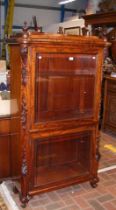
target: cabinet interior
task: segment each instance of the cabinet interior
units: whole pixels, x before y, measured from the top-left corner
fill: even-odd
[[[33,163],[35,171],[35,175],[34,184],[36,186],[44,187],[44,185],[48,184],[48,185],[53,183],[74,178],[87,175],[90,173],[91,147],[91,134],[85,132],[84,134],[72,135],[62,137],[52,138],[42,139],[44,140],[38,139],[34,140],[34,159]]]

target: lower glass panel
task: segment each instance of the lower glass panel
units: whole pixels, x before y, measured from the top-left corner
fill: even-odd
[[[34,180],[34,186],[44,187],[44,185],[48,185],[50,184],[68,180],[78,177],[83,175],[84,176],[90,172],[90,164],[91,154],[90,150],[91,146],[91,135],[87,133],[78,135],[66,136],[61,138],[48,139],[40,140],[38,139],[34,141],[34,155],[35,153],[34,164],[35,173]]]

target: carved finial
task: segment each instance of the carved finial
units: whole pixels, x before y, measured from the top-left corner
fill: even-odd
[[[99,38],[101,38],[105,40],[107,40],[107,27],[103,26],[104,27],[99,27],[95,28],[95,35],[99,36]]]
[[[64,34],[63,27],[60,26],[57,33],[60,34]]]
[[[27,32],[29,28],[27,26],[27,22],[25,20],[24,25],[22,29],[24,33],[28,33]]]
[[[25,20],[24,25],[22,29],[23,31],[23,35],[22,35],[24,40],[26,40],[23,42],[27,42],[27,39],[29,35],[29,27],[27,27],[27,22]]]
[[[82,34],[83,36],[87,36],[89,31],[90,30],[86,27],[83,27],[82,30]]]

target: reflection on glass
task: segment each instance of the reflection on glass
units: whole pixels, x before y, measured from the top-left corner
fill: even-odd
[[[83,175],[83,176],[87,176],[90,172],[91,165],[90,161],[91,157],[90,147],[91,149],[91,134],[86,132],[83,134],[74,135],[63,136],[61,139],[57,138],[51,139],[53,138],[47,139],[42,140],[37,138],[34,144],[34,150],[36,154],[34,157],[35,157],[33,164],[36,176],[34,182],[35,186],[45,187],[43,186],[47,184],[49,184],[48,185],[54,182],[59,182],[64,180],[65,179],[66,181]]]
[[[90,55],[78,54],[80,55],[74,54],[54,54],[46,54],[40,54],[38,53],[36,57],[36,64],[35,87],[35,121],[38,122],[45,121],[58,120],[70,118],[84,118],[93,116],[94,102],[95,83],[96,63],[96,56]]]

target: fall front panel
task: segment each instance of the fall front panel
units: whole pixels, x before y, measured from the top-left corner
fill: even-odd
[[[50,53],[42,54],[38,53],[36,57],[36,62],[35,85],[35,122],[37,123],[46,121],[59,120],[70,118],[82,118],[93,117],[94,106],[95,86],[96,62],[96,57],[92,55],[83,55],[71,54],[55,54]]]

